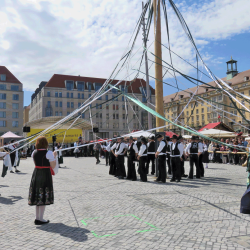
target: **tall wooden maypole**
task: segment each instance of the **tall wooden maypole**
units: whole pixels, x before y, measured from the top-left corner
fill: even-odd
[[[154,24],[155,44],[154,42],[155,50],[155,79],[156,77],[155,84],[155,96],[156,110],[160,115],[164,116],[163,92],[163,84],[162,79],[163,81],[162,66],[162,60],[161,35],[161,26],[160,5],[160,0],[154,0],[153,2],[154,14]],[[161,127],[165,125],[165,121],[157,117],[156,118],[156,127]],[[158,132],[163,132],[164,128],[158,130]]]

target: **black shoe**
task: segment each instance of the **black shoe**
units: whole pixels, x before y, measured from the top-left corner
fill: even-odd
[[[193,179],[193,177],[187,177],[187,179]]]
[[[49,223],[51,221],[47,220],[46,222],[43,222],[39,220],[35,220],[34,223],[36,225],[41,225]]]
[[[175,182],[175,180],[173,179],[171,179],[170,182]]]
[[[180,180],[176,180],[176,182],[180,182]]]
[[[137,179],[133,179],[130,181],[137,181]]]
[[[120,176],[119,175],[118,179],[124,179],[124,177]]]
[[[200,179],[202,177],[196,177],[196,179]]]
[[[154,175],[156,173],[151,172],[151,175]]]
[[[180,177],[188,177],[188,175],[184,174]]]
[[[10,173],[14,173],[11,169]]]
[[[16,169],[15,171],[16,173],[20,172],[22,172]]]

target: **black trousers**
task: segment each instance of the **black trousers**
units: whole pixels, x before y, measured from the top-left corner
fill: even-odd
[[[159,155],[158,158],[158,165],[159,175],[157,179],[157,181],[162,181],[164,184],[166,181],[166,156],[164,155]]]
[[[135,156],[128,156],[127,166],[128,170],[127,175],[127,179],[133,180],[137,180],[135,165],[136,164],[132,162],[135,161]]]
[[[172,180],[181,180],[181,162],[180,157],[171,157],[172,174]]]
[[[109,155],[110,155],[108,151],[106,151],[105,154],[106,161],[106,165],[109,165]]]
[[[195,163],[196,171],[196,178],[200,178],[200,172],[199,161],[198,154],[190,154],[189,157],[190,167],[189,178],[193,178],[193,167]]]
[[[168,174],[171,175],[172,173],[171,162],[170,158],[170,154],[167,154],[167,158],[166,162],[167,160],[168,170]]]
[[[139,160],[139,164],[140,174],[141,181],[146,182],[147,182],[147,169],[146,165],[147,161],[147,156],[141,156]]]
[[[185,160],[184,162],[185,159],[183,155],[182,154],[181,168],[181,176],[185,175],[185,170],[184,166]]]
[[[13,168],[14,166],[16,156],[16,152],[14,152],[10,154],[11,164]]]
[[[202,177],[204,177],[204,168],[202,160],[203,160],[203,156],[202,153],[199,157],[199,161],[200,175]]]
[[[146,166],[147,170],[147,175],[149,172],[149,165],[151,161],[152,163],[152,169],[151,174],[154,174],[155,172],[155,154],[148,154],[147,157],[147,162]]]
[[[116,177],[116,163],[115,159],[116,159],[113,153],[110,153],[110,167],[109,174],[111,175],[115,175]]]
[[[95,153],[95,157],[98,163],[100,161],[99,158],[99,150],[96,150]]]
[[[121,177],[126,177],[126,173],[124,163],[124,155],[118,155],[115,160],[116,162],[116,176]]]

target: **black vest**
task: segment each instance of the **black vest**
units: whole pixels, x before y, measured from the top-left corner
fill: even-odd
[[[169,146],[168,142],[166,142],[166,147],[165,145],[166,149],[166,153],[169,153],[169,155],[171,150],[170,149],[170,144]]]
[[[33,155],[33,159],[35,163],[36,166],[50,166],[50,162],[49,161],[46,157],[46,155],[48,151],[46,150],[35,150],[34,154]]]
[[[136,143],[138,150],[139,151],[142,144],[140,141],[137,141],[137,145]]]
[[[165,145],[160,153],[166,153],[167,145],[166,143],[163,139],[162,141],[163,143],[164,141]],[[160,145],[161,142],[158,144]]]
[[[178,146],[180,143],[181,142],[177,142],[175,146],[175,148],[176,149],[172,150],[173,144],[171,144],[171,154],[174,155],[180,155],[180,150],[179,152]]]
[[[197,142],[193,142],[191,143],[190,152],[192,154],[198,154],[198,143]]]
[[[123,142],[119,143],[118,149],[116,146],[116,150],[119,151],[121,143],[124,143]],[[123,151],[120,153],[123,154],[125,152],[126,148],[124,147]]]
[[[134,144],[133,142],[127,152],[127,156],[130,157],[135,157],[135,150],[133,148]]]
[[[155,143],[156,142],[153,141],[149,142],[148,152],[155,152]]]
[[[146,148],[144,151],[142,155],[146,154],[147,156],[148,149],[147,148],[147,144],[146,146],[145,144]]]

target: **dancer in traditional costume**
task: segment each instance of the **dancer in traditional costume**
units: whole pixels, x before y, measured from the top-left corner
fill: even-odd
[[[152,162],[152,166],[151,175],[154,175],[155,173],[155,137],[153,136],[152,135],[149,139],[149,141],[147,145],[148,150],[147,155],[147,175],[149,172],[149,166],[150,162]]]
[[[129,139],[129,143],[127,153],[128,160],[127,162],[127,166],[128,170],[127,177],[128,180],[136,181],[137,179],[135,165],[134,161],[135,161],[138,154],[138,149],[136,144],[134,143],[133,138],[134,137],[130,137]]]
[[[33,151],[32,156],[35,166],[32,177],[29,190],[28,201],[29,206],[36,206],[36,217],[35,222],[34,220],[35,225],[40,225],[44,224],[49,223],[49,220],[44,220],[43,217],[46,205],[54,204],[54,194],[52,176],[55,172],[52,170],[56,168],[56,162],[57,152],[53,152],[48,150],[48,140],[42,136],[37,139],[36,144],[36,150]]]
[[[142,137],[141,140],[141,144],[142,142],[140,149],[139,154],[138,152],[139,168],[140,169],[139,171],[141,180],[139,181],[146,182],[147,182],[147,169],[146,165],[147,161],[147,142],[146,138]]]
[[[124,179],[126,177],[126,173],[124,163],[124,154],[126,150],[126,146],[124,142],[122,137],[121,137],[117,139],[116,147],[114,152],[116,159],[116,176],[120,179]]]
[[[14,144],[13,143],[15,142],[15,140],[11,140],[11,144],[12,144],[13,144],[13,145],[9,145],[9,149],[12,151],[13,151],[15,152],[10,153],[10,156],[12,168],[14,167],[16,173],[20,172],[22,172],[17,169],[18,155],[18,150],[15,151],[14,150],[17,148],[16,144]],[[10,173],[14,173],[13,170],[13,168],[10,172]]]

